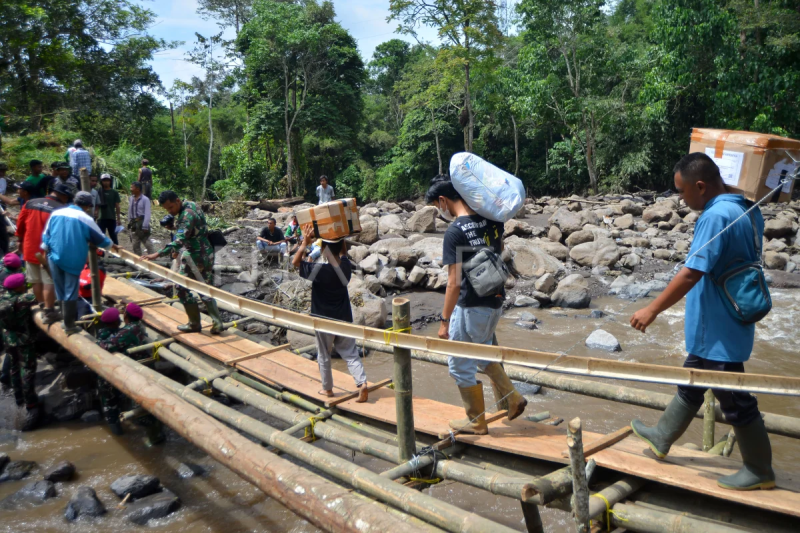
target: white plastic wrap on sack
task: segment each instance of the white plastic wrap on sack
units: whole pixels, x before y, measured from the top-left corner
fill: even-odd
[[[525,196],[525,190],[521,181],[514,176],[485,161],[474,154],[464,152],[453,155],[450,162],[450,171],[451,179],[456,190],[470,207],[480,215],[488,219],[503,223],[513,218],[518,211],[523,207]]]

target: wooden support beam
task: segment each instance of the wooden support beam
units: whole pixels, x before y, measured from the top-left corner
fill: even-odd
[[[508,412],[507,410],[502,410],[497,412],[490,415],[486,415],[485,418],[487,425],[494,422],[499,420],[507,416]]]
[[[325,406],[329,408],[340,404],[358,397],[359,391],[357,391],[350,393],[338,398],[325,402]],[[387,378],[372,385],[367,388],[368,392],[371,392],[392,383],[392,379]]]
[[[397,427],[397,438],[400,457],[400,461],[409,461],[416,454],[415,441],[415,429],[412,396],[412,371],[410,350],[394,346],[393,361],[393,374]],[[401,332],[410,331],[410,300],[403,298],[393,298],[393,330]]]
[[[238,357],[225,362],[226,365],[230,366],[234,366],[239,363],[266,355],[289,348],[292,345],[286,344],[274,347],[250,354]]]
[[[632,429],[629,425],[592,442],[588,445],[584,447],[584,457],[588,457],[621,441],[632,433]],[[562,454],[562,457],[569,458],[569,450],[565,450]]]

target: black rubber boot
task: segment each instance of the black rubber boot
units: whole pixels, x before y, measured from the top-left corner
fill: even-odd
[[[775,475],[771,465],[772,457],[770,441],[762,419],[759,417],[747,426],[733,428],[738,442],[743,460],[743,467],[734,474],[718,478],[718,485],[723,488],[732,490],[745,491],[763,489],[771,489],[775,487]]]
[[[672,445],[687,429],[699,408],[688,406],[676,395],[669,404],[655,427],[648,427],[638,420],[633,420],[631,424],[634,433],[647,444],[658,457],[663,459],[668,453]]]
[[[71,335],[82,331],[82,328],[76,326],[77,312],[77,303],[76,299],[71,301],[62,301],[62,315],[64,330],[67,335]]]
[[[148,422],[145,428],[146,430],[146,434],[145,445],[148,447],[152,447],[164,443],[166,440],[166,436],[163,430],[163,424],[153,417],[153,420]]]
[[[111,433],[117,436],[120,436],[124,434],[120,419],[120,414],[119,409],[113,408],[104,413]]]
[[[210,300],[206,302],[206,306],[208,314],[212,319],[213,324],[211,330],[210,328],[210,333],[216,335],[221,334],[224,330],[223,324],[216,300]]]
[[[40,420],[41,414],[41,410],[38,404],[33,405],[27,405],[25,419],[21,428],[22,432],[30,431],[36,428]]]
[[[189,321],[187,324],[178,326],[177,329],[182,332],[186,333],[193,332],[201,332],[201,322],[199,306],[197,303],[189,303],[183,305]]]

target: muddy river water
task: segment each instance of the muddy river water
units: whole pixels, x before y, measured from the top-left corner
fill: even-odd
[[[296,516],[171,432],[167,444],[151,450],[142,444],[143,430],[132,426],[123,438],[112,436],[103,425],[73,422],[19,435],[4,434],[0,442],[0,450],[15,459],[37,461],[40,470],[28,479],[40,479],[41,470],[59,461],[68,460],[76,464],[79,480],[57,484],[58,496],[39,507],[0,512],[0,532],[75,532],[136,531],[145,528],[128,524],[116,510],[118,500],[109,489],[110,483],[123,474],[147,473],[160,477],[162,484],[180,496],[183,506],[178,513],[146,526],[148,531],[228,533],[251,531],[308,533],[317,529]],[[677,366],[683,362],[683,309],[680,305],[661,316],[644,335],[631,329],[627,322],[630,314],[650,300],[632,303],[607,296],[594,300],[592,308],[604,311],[604,318],[586,319],[587,311],[564,313],[551,310],[531,310],[541,322],[538,330],[530,331],[514,326],[515,318],[522,310],[511,309],[502,320],[497,334],[501,344],[553,352],[568,350],[571,354]],[[800,290],[773,290],[774,311],[757,326],[755,350],[747,367],[748,372],[800,376],[797,330],[800,325]],[[565,419],[580,416],[589,431],[610,432],[627,425],[636,416],[651,424],[658,420],[659,412],[547,389],[539,394],[529,396],[529,415],[546,410]],[[525,530],[518,502],[447,481],[425,490],[434,496],[514,528]],[[414,361],[414,394],[454,404],[460,403],[457,389],[443,366]],[[72,492],[82,485],[93,486],[110,512],[104,517],[80,523],[67,523],[62,514]],[[800,470],[800,442],[772,435],[775,470],[796,473]],[[800,399],[763,395],[758,398],[762,410],[800,418]],[[608,331],[620,341],[623,352],[611,353],[588,349],[582,341],[598,327]],[[391,355],[378,353],[366,358],[366,369],[371,382],[391,376]],[[383,470],[389,464],[318,441],[317,445],[372,469]],[[566,513],[545,509],[542,513],[546,531],[571,531],[575,529]],[[209,467],[208,475],[183,481],[175,471],[181,461],[190,461]],[[701,443],[701,422],[697,419],[679,442]],[[0,499],[19,489],[25,481],[0,483]],[[673,387],[621,382],[630,386],[672,393]],[[282,428],[286,425],[245,409],[249,413]],[[432,324],[418,333],[433,336],[437,329]],[[334,360],[335,368],[347,372],[342,360]],[[718,439],[728,427],[717,425]],[[487,388],[487,404],[491,403],[491,391]],[[0,414],[0,424],[8,417]]]

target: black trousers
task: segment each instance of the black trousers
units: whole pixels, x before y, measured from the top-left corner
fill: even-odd
[[[760,416],[757,399],[751,393],[711,389],[719,404],[726,420],[733,426],[746,426]],[[693,355],[689,355],[684,364],[684,368],[706,370],[744,373],[744,363],[728,363],[709,360]],[[678,386],[678,395],[684,402],[699,409],[703,405],[706,388],[698,387]]]
[[[113,219],[98,219],[97,223],[102,232],[105,233],[107,232],[110,238],[114,244],[118,244],[118,239],[115,231],[116,227],[116,221]]]

